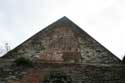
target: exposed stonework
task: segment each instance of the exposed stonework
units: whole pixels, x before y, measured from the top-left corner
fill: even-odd
[[[4,73],[5,75],[2,74],[0,78],[0,83],[125,83],[125,74],[124,69],[125,71],[125,66],[123,65],[106,65],[84,64],[71,64],[53,63],[35,63],[35,66],[33,68],[27,69],[24,70],[24,68],[21,70],[22,67],[12,68],[15,69],[19,69],[12,72],[18,73],[16,74],[13,73],[11,74],[10,75],[9,72],[11,73],[13,70],[7,67],[6,68],[8,69],[3,69],[3,71],[6,71],[7,74]]]
[[[14,81],[16,81],[22,78],[25,74],[26,72],[27,74],[26,70],[30,69],[22,66],[18,67],[15,65],[14,64],[13,60],[5,59],[7,60],[1,59],[0,60],[0,83],[17,83]]]
[[[82,30],[76,25],[68,19],[65,17],[52,24],[29,39],[19,46],[2,57],[5,58],[16,58],[21,57],[36,58],[43,60],[42,61],[58,62],[62,62],[79,63],[105,63],[112,64],[116,63],[119,64],[120,62],[120,60],[114,55],[105,48],[95,40]]]
[[[52,24],[35,35],[14,49],[9,52],[4,56],[0,59],[0,83],[125,83],[125,64],[122,63],[120,59],[119,59],[109,51],[90,36],[84,31],[82,30],[76,25],[64,16],[63,18]],[[17,65],[16,61],[17,62],[22,65],[18,65]],[[27,65],[30,64],[30,66],[23,65],[27,63]],[[17,61],[17,60],[21,60],[21,61]],[[28,62],[25,60],[29,60]]]

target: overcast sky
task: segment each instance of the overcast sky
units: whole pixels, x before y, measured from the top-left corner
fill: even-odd
[[[66,16],[74,22],[93,37],[108,49],[113,53],[120,58],[122,58],[125,53],[125,37],[124,39],[125,33],[125,0],[0,0],[0,47],[3,48],[5,43],[8,42],[12,49],[39,31],[60,18],[64,16]]]

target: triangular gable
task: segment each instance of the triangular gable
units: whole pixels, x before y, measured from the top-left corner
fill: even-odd
[[[44,29],[39,32],[24,42],[20,45],[3,56],[3,58],[11,58],[15,59],[19,57],[25,57],[29,58],[34,59],[34,58],[39,59],[42,61],[59,62],[66,62],[75,63],[73,62],[82,63],[98,63],[109,64],[120,63],[121,61],[113,54],[98,42],[84,31],[71,21],[66,17],[64,17],[62,18],[48,26]]]

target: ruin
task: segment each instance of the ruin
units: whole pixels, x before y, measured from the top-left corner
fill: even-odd
[[[24,42],[14,49],[10,51],[2,57],[0,59],[0,83],[125,83],[125,66],[119,58],[118,58],[112,53],[103,46],[88,34],[66,17],[64,17],[51,24],[33,36]]]

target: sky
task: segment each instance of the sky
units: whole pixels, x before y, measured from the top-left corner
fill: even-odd
[[[52,23],[64,16],[68,17],[71,20],[94,38],[103,45],[114,54],[120,58],[121,59],[122,59],[125,53],[125,37],[124,39],[125,33],[125,0],[0,0],[0,49],[5,50],[5,43],[8,43],[12,50],[14,48],[33,35],[47,26]]]

